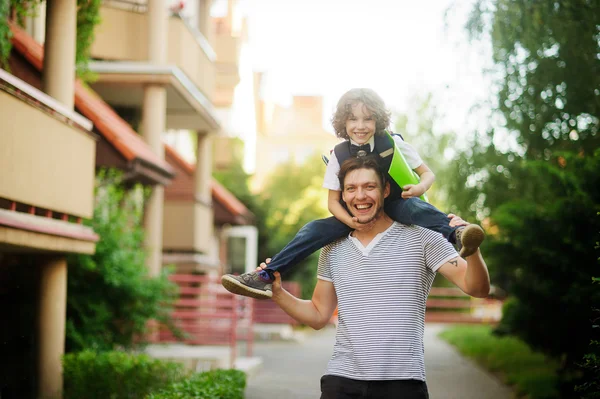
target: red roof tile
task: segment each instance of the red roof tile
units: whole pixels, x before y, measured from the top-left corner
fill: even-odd
[[[78,78],[75,84],[75,106],[85,117],[92,121],[97,131],[127,160],[141,159],[163,171],[167,175],[174,176],[174,171],[170,165],[155,154],[141,136],[136,133],[129,124],[122,119],[119,115],[90,88],[85,86]],[[43,68],[43,62],[44,50],[42,45],[38,43],[25,32],[14,24],[9,24],[13,34],[12,40],[13,46],[34,68],[41,72]]]
[[[243,203],[238,200],[233,194],[218,182],[212,178],[211,185],[211,191],[213,199],[217,201],[227,209],[231,213],[235,216],[250,217],[253,215],[252,214]],[[165,143],[165,154],[168,159],[173,161],[190,176],[193,176],[195,172],[195,166],[186,161],[178,154],[176,150]],[[172,186],[176,186],[175,182]]]

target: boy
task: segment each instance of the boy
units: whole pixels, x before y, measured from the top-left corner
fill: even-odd
[[[328,163],[323,186],[329,189],[328,206],[333,217],[313,221],[304,226],[286,247],[272,258],[266,269],[247,273],[237,276],[227,274],[222,277],[222,284],[230,292],[259,299],[271,298],[275,271],[283,273],[317,250],[338,239],[347,236],[352,230],[367,231],[372,228],[376,221],[368,216],[372,214],[368,205],[353,210],[355,217],[351,215],[341,202],[341,189],[339,185],[338,174],[341,163],[350,157],[364,156],[370,153],[378,154],[383,165],[389,167],[394,152],[386,133],[391,115],[380,96],[370,89],[352,89],[343,95],[338,102],[332,121],[336,135],[345,140],[334,148]],[[385,212],[395,221],[409,225],[414,224],[440,233],[450,242],[456,244],[460,251],[460,256],[466,258],[476,252],[484,238],[483,230],[479,226],[471,224],[467,226],[450,226],[448,216],[428,203],[417,199],[431,187],[435,178],[434,174],[423,162],[414,148],[402,140],[400,136],[394,135],[393,140],[404,156],[408,164],[419,176],[420,183],[400,186],[390,177],[391,192],[385,203]]]

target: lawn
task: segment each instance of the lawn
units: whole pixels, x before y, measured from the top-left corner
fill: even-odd
[[[518,396],[530,399],[551,399],[558,398],[559,394],[556,387],[558,379],[556,374],[558,363],[542,354],[533,351],[523,342],[516,338],[507,336],[501,337],[493,335],[491,327],[482,325],[463,325],[451,327],[441,333],[440,337],[456,347],[465,356],[473,359],[487,369],[501,377],[505,383],[512,386]]]

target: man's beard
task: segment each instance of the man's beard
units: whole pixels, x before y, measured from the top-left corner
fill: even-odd
[[[383,212],[383,205],[382,205],[380,206],[379,206],[374,214],[366,220],[362,220],[357,216],[356,216],[358,219],[358,223],[363,224],[367,224],[377,219],[382,216]]]

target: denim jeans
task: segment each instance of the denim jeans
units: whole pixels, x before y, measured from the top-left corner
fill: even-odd
[[[303,226],[293,239],[277,254],[273,257],[267,268],[272,272],[277,271],[284,273],[319,249],[337,240],[346,236],[351,232],[351,228],[334,217],[330,217],[313,221]],[[428,203],[416,198],[404,199],[400,198],[385,202],[384,209],[388,216],[398,222],[409,225],[414,224],[440,233],[453,244],[455,227],[450,227],[447,215]]]

